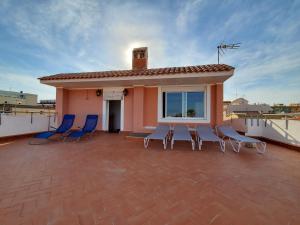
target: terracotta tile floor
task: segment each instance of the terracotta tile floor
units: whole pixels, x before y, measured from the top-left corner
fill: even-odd
[[[206,145],[203,151],[192,152],[189,143],[175,143],[175,150],[163,151],[160,141],[151,143],[149,151],[144,150],[141,140],[126,139],[124,135],[99,133],[93,139],[76,143],[61,143],[55,142],[40,146],[27,145],[28,139],[22,139],[9,143],[0,143],[0,225],[61,225],[65,224],[78,225],[101,224],[113,225],[124,224],[172,225],[179,224],[218,224],[231,225],[280,224],[293,225],[300,224],[300,153],[277,146],[269,144],[267,154],[263,155],[256,154],[254,150],[245,148],[238,154],[232,152],[228,145],[226,153],[221,153],[215,145]]]

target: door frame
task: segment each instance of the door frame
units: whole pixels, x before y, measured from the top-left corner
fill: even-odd
[[[103,100],[102,111],[102,130],[107,131],[108,131],[109,125],[109,100]],[[123,96],[122,100],[118,100],[121,101],[120,112],[120,131],[123,131],[124,129],[124,98]]]

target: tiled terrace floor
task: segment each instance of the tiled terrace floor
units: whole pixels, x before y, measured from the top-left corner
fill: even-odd
[[[162,151],[161,143],[150,143],[150,151],[143,150],[143,142],[125,138],[124,135],[99,133],[91,140],[78,143],[51,143],[40,146],[32,146],[27,144],[28,139],[21,139],[10,143],[0,144],[0,225],[24,224],[45,225],[60,225],[64,224],[77,225],[102,224],[112,225],[127,224],[147,224],[160,225],[191,224],[195,225],[208,224],[236,225],[273,224],[300,225],[300,153],[277,146],[269,144],[267,154],[263,155],[256,154],[254,150],[245,148],[238,154],[233,153],[228,145],[225,154],[221,153],[216,146],[210,145],[202,151],[192,152],[189,143],[175,143],[175,150]]]

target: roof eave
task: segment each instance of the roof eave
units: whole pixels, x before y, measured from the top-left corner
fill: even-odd
[[[75,78],[65,79],[47,79],[39,78],[40,82],[44,84],[59,83],[77,82],[81,82],[85,81],[85,82],[106,81],[127,80],[141,80],[162,79],[182,78],[199,77],[204,77],[225,76],[232,76],[234,73],[234,69],[233,69],[229,71],[213,72],[209,72],[193,73],[188,73],[170,74],[150,75],[130,76],[109,77],[97,78],[79,78],[73,79]]]
[[[52,86],[57,87],[68,88],[66,89],[75,88],[94,88],[109,87],[126,86],[126,87],[139,85],[148,86],[178,85],[186,85],[205,84],[209,84],[222,83],[224,82],[233,75],[233,69],[232,71],[209,73],[209,75],[203,73],[195,74],[186,74],[151,76],[127,77],[102,78],[90,79],[78,79],[56,80],[41,80],[41,83]]]

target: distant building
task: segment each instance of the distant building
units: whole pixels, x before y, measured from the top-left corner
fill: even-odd
[[[4,91],[0,90],[0,112],[9,113],[42,113],[46,112],[50,113],[55,112],[55,100],[42,100],[40,104],[37,102],[38,96],[34,94],[19,92],[8,91]]]
[[[293,103],[289,105],[290,109],[291,109],[291,113],[299,113],[300,111],[300,103]]]
[[[248,100],[247,100],[243,98],[238,98],[234,100],[231,102],[231,105],[248,105]]]
[[[54,113],[55,111],[55,105],[43,105],[39,104],[35,105],[28,106],[30,105],[20,105],[0,104],[0,114],[1,112],[8,113],[17,113],[15,114],[24,113]]]
[[[54,99],[48,100],[50,99],[46,100],[40,100],[40,103],[38,104],[49,105],[55,105],[56,104],[56,100]]]
[[[281,103],[279,104],[275,104],[272,106],[273,112],[274,113],[278,114],[279,113],[290,113],[291,111],[289,107]]]
[[[226,112],[227,112],[227,109],[230,104],[231,106],[231,101],[223,101],[223,111]]]
[[[40,100],[39,105],[44,108],[50,109],[54,109],[55,111],[56,104],[56,100],[52,99],[51,100],[47,99],[49,100]]]
[[[285,105],[281,103],[279,104],[274,104],[272,107],[274,113],[299,113],[300,111],[300,103],[293,103],[289,105]]]
[[[252,115],[254,116],[260,114],[270,113],[273,111],[271,106],[266,104],[249,104],[247,100],[243,98],[239,98],[234,100],[229,104],[227,100],[225,105],[224,103],[224,111],[225,111],[227,115],[233,113],[244,113],[251,116]]]
[[[34,94],[20,92],[6,91],[0,90],[0,104],[20,105],[37,105],[37,102],[38,96]]]

